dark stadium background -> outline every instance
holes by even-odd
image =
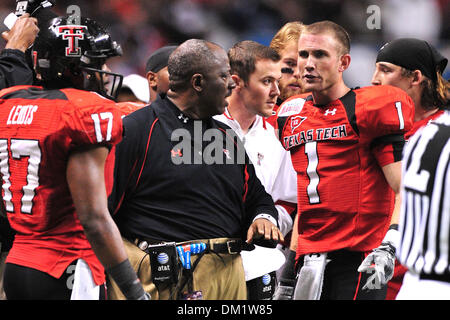
[[[180,43],[189,38],[201,38],[213,41],[227,49],[238,40],[250,39],[268,45],[275,32],[286,22],[296,20],[308,23],[326,19],[339,23],[348,30],[352,39],[352,61],[350,69],[344,75],[349,86],[364,86],[370,84],[377,50],[386,42],[399,37],[416,37],[432,42],[448,59],[450,55],[450,0],[266,0],[57,0],[55,11],[59,14],[65,14],[69,5],[78,5],[81,9],[82,15],[96,19],[107,27],[117,41],[122,45],[124,52],[123,57],[111,59],[110,68],[125,75],[135,73],[143,75],[143,68],[150,53],[166,44]],[[2,22],[7,15],[15,9],[16,0],[0,0],[0,32],[6,29]],[[366,22],[372,18],[373,11],[367,12],[370,5],[376,5],[380,10],[380,29],[369,29]],[[450,79],[450,70],[448,66],[444,76]],[[0,39],[0,50],[4,47],[5,42]]]

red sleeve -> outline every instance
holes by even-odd
[[[358,128],[364,134],[369,137],[374,138],[392,134],[403,134],[410,130],[414,121],[414,104],[411,98],[402,90],[398,88],[390,86],[378,86],[374,87],[367,87],[365,91],[360,95],[362,101],[361,108],[357,110]]]
[[[357,106],[361,106],[355,111],[361,138],[371,145],[372,151],[380,166],[383,166],[401,160],[401,158],[404,142],[404,134],[412,128],[414,120],[414,104],[411,98],[402,90],[398,88],[390,86],[378,86],[363,88],[361,94],[356,97],[363,101]]]
[[[122,114],[118,108],[116,108],[114,104],[108,103],[103,105],[87,106],[77,106],[70,110],[67,110],[63,115],[63,119],[69,140],[69,148],[71,149],[86,145],[104,144],[111,145],[117,144],[122,138],[122,132],[123,132],[121,116]]]

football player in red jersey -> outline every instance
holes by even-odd
[[[282,77],[279,82],[280,95],[277,99],[277,102],[272,111],[272,116],[268,117],[267,120],[271,125],[275,127],[276,113],[280,105],[287,99],[292,96],[300,94],[303,92],[301,84],[301,80],[298,71],[297,63],[298,51],[297,49],[298,45],[298,40],[304,25],[298,21],[293,21],[285,24],[276,34],[271,41],[270,46],[273,49],[281,56],[281,67]]]
[[[388,43],[381,48],[378,54],[376,62],[376,69],[371,80],[373,85],[390,85],[398,87],[402,89],[412,98],[415,108],[415,115],[413,128],[405,134],[406,141],[420,128],[426,125],[432,120],[442,115],[449,100],[448,95],[450,91],[450,84],[441,76],[448,62],[434,47],[427,42],[423,40],[412,38],[401,38]],[[407,269],[396,261],[393,278],[388,283],[386,300],[395,300],[400,288]]]
[[[0,91],[0,168],[3,179],[3,200],[8,219],[16,234],[12,247],[6,261],[4,284],[7,299],[99,299],[104,294],[105,270],[118,282],[123,293],[130,299],[148,299],[127,257],[119,232],[108,211],[104,175],[104,164],[110,147],[122,139],[121,113],[112,100],[121,84],[121,76],[103,70],[106,60],[121,53],[120,46],[111,40],[110,35],[95,21],[80,17],[80,24],[69,23],[67,17],[58,17],[49,21],[47,28],[42,28],[33,46],[33,58],[36,75],[42,86],[18,86]],[[107,81],[111,84],[110,90],[105,89]]]
[[[291,154],[298,181],[298,222],[294,230],[297,246],[296,250],[299,267],[297,286],[294,291],[280,283],[279,291],[284,291],[286,296],[293,295],[295,299],[384,299],[387,282],[392,275],[395,258],[395,241],[398,216],[402,148],[404,143],[404,135],[412,126],[414,112],[412,100],[406,93],[396,87],[382,86],[351,89],[344,83],[343,74],[351,62],[349,34],[340,26],[330,21],[322,21],[305,26],[298,42],[299,58],[298,62],[304,90],[312,94],[306,98],[293,97],[284,102],[279,109],[277,123],[282,144]],[[395,207],[391,201],[395,196]]]

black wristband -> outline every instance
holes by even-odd
[[[136,273],[132,267],[128,259],[127,259],[122,262],[106,270],[108,274],[110,274],[122,292],[128,300],[142,300],[143,296],[145,296],[145,292],[139,280],[136,275]]]
[[[399,226],[397,225],[399,224],[391,224],[388,230],[389,230],[393,229],[398,231]]]

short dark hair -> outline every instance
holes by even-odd
[[[319,34],[327,32],[331,33],[337,41],[341,46],[341,54],[348,54],[350,51],[350,37],[347,31],[341,26],[331,21],[325,20],[326,21],[321,21],[313,23],[304,27],[302,34]]]
[[[186,90],[189,86],[191,77],[196,73],[203,74],[207,73],[213,64],[217,63],[217,59],[215,54],[213,51],[214,48],[221,48],[219,45],[202,39],[190,39],[181,44],[170,56],[168,61],[169,83],[169,87],[173,92]]]
[[[230,61],[231,73],[239,76],[244,82],[248,82],[249,77],[255,70],[255,65],[258,60],[267,59],[277,62],[280,61],[281,58],[277,51],[267,46],[261,44],[254,41],[249,40],[245,40],[237,43],[228,51],[228,56]]]

